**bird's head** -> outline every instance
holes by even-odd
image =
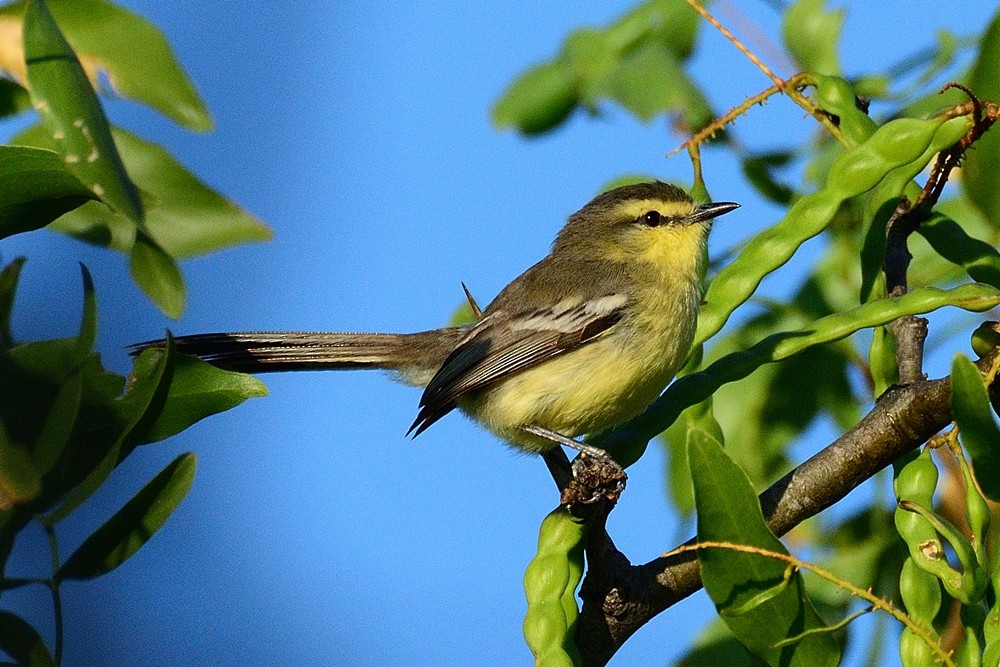
[[[682,189],[671,184],[655,181],[619,187],[602,193],[570,217],[554,242],[553,253],[570,253],[608,261],[647,261],[661,266],[675,264],[679,267],[700,264],[712,219],[740,207],[736,203],[722,202],[699,205]]]

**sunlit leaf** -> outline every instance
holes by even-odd
[[[697,551],[705,587],[727,625],[747,648],[772,665],[797,665],[813,667],[839,664],[840,649],[836,641],[826,633],[807,635],[796,643],[774,648],[775,643],[824,625],[806,595],[801,576],[796,572],[789,572],[787,563],[765,555],[739,552],[723,548],[710,548]],[[698,542],[724,542],[755,547],[777,553],[788,553],[766,526],[757,497],[745,473],[728,457],[720,444],[709,439],[690,440],[688,454],[694,486],[698,520]]]
[[[714,417],[711,399],[686,409],[664,434],[670,454],[668,461],[668,483],[675,506],[682,515],[689,516],[695,510],[687,453],[692,442],[707,440],[720,445],[725,442],[721,427]]]
[[[96,80],[98,71],[104,71],[115,91],[124,97],[145,103],[183,125],[196,130],[212,129],[212,121],[200,97],[174,56],[169,44],[161,32],[147,20],[127,9],[102,0],[48,0],[47,5],[66,38],[80,58],[91,79]],[[0,66],[23,82],[23,59],[14,47],[0,53]],[[17,1],[0,8],[0,23],[19,24],[24,12],[25,2]]]
[[[593,93],[616,101],[646,123],[659,115],[669,112],[680,115],[685,131],[698,130],[712,120],[713,112],[703,95],[690,79],[677,58],[670,50],[661,44],[651,41],[622,57],[618,64],[593,85]]]
[[[515,127],[525,134],[537,134],[551,130],[566,120],[578,105],[594,112],[605,99],[614,100],[646,122],[663,112],[679,114],[685,128],[701,128],[713,116],[704,97],[683,70],[680,63],[691,55],[699,24],[698,17],[683,0],[650,0],[639,5],[606,27],[579,29],[568,36],[559,55],[528,70],[509,86],[494,106],[492,115],[494,124],[501,128]]]
[[[220,369],[196,358],[184,355],[176,355],[172,377],[162,410],[151,424],[135,436],[143,443],[159,441],[177,433],[206,417],[232,408],[249,398],[266,395],[267,387],[253,376]],[[147,350],[144,355],[160,354],[163,350]]]
[[[137,189],[130,179],[114,144],[106,118],[92,86],[75,54],[61,33],[42,0],[28,0],[24,15],[24,39],[28,87],[34,108],[38,111],[70,170],[102,201],[121,215],[138,224],[143,220],[143,210]]]
[[[113,134],[126,168],[136,184],[146,196],[146,230],[169,255],[178,259],[214,251],[235,244],[269,240],[272,235],[268,228],[235,204],[207,186],[183,167],[162,147],[119,128],[113,128]],[[94,244],[110,246],[124,252],[130,252],[136,236],[136,227],[99,204],[90,203],[61,217],[50,227]],[[45,148],[53,146],[51,140],[38,125],[17,135],[12,142]]]
[[[642,43],[654,41],[667,46],[677,58],[686,59],[692,54],[701,20],[685,0],[647,0],[622,16],[604,30],[609,47],[619,53],[625,53]]]
[[[577,81],[572,71],[558,59],[539,64],[523,73],[503,94],[494,104],[491,115],[494,124],[498,129],[515,128],[525,135],[539,134],[548,131],[563,122],[575,108],[578,100]]]
[[[802,69],[829,75],[841,74],[837,50],[845,14],[842,9],[826,11],[826,0],[797,0],[785,11],[782,32],[784,42]]]
[[[194,454],[187,453],[180,456],[168,465],[114,515],[80,545],[56,573],[57,580],[72,579],[91,579],[111,571],[127,560],[159,530],[186,495],[193,480],[196,464]]]

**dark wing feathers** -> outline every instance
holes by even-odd
[[[456,347],[427,386],[421,399],[419,414],[409,430],[416,436],[453,409],[459,397],[495,383],[506,377],[577,348],[599,337],[623,318],[626,301],[625,295],[613,294],[571,305],[561,304],[552,308],[536,310],[511,317],[502,312],[493,313],[482,319]]]

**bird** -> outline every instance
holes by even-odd
[[[577,438],[614,426],[642,412],[659,395],[684,363],[693,341],[701,299],[708,236],[714,219],[739,207],[733,202],[698,204],[681,188],[658,180],[621,186],[601,193],[572,215],[557,235],[549,254],[511,281],[483,311],[465,290],[477,319],[471,324],[409,333],[242,332],[184,335],[174,338],[175,349],[225,369],[251,373],[312,370],[382,369],[391,372],[398,380],[424,389],[409,433],[415,437],[456,408],[518,450],[547,455],[564,445],[598,457],[608,454]],[[166,344],[161,340],[133,345],[132,353]]]

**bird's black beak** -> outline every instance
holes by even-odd
[[[693,224],[707,221],[739,208],[739,204],[732,202],[717,202],[698,206],[695,211],[683,219],[684,224]]]

